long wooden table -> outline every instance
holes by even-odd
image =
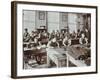
[[[87,46],[79,45],[75,45],[67,47],[67,49],[65,50],[62,48],[48,48],[46,49],[47,53],[47,65],[50,66],[50,61],[53,61],[56,65],[58,67],[62,67],[62,63],[66,63],[65,64],[64,68],[65,66],[69,67],[69,62],[73,63],[75,66],[79,67],[83,66],[87,66],[87,65],[84,60],[80,60],[77,58],[81,55],[85,55],[83,54],[86,53],[87,50],[90,50],[90,48],[85,47]]]
[[[29,48],[24,48],[24,56],[27,56],[25,57],[29,56],[33,56],[37,62],[37,63],[41,64],[41,61],[42,57],[48,55],[46,53],[46,49],[41,49]]]
[[[67,68],[69,65],[69,60],[71,62],[78,67],[84,66],[88,66],[87,65],[84,60],[79,60],[78,57],[82,55],[85,55],[85,53],[88,52],[86,51],[91,49],[86,47],[87,46],[79,45],[76,45],[68,47],[67,52],[66,50],[67,62]]]
[[[65,56],[66,51],[63,50],[65,49],[57,48],[48,48],[46,49],[47,51],[47,64],[49,68],[50,64],[50,61],[53,61],[56,65],[58,67],[62,67],[63,66],[62,63],[65,63],[66,66],[66,54]]]

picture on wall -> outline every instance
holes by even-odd
[[[12,51],[12,74],[12,78],[36,77],[40,77],[45,76],[43,77],[50,76],[54,76],[78,74],[97,73],[97,8],[98,7],[94,6],[72,5],[62,4],[41,3],[31,2],[14,1],[10,4],[12,4]]]
[[[43,11],[39,11],[39,18],[40,20],[44,20],[45,18],[45,12]]]

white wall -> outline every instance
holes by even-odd
[[[0,0],[0,80],[15,80],[10,78],[11,58],[11,5],[10,7],[11,3],[10,4],[11,0]],[[37,78],[33,78],[35,79],[31,78],[23,79],[17,79],[20,80],[100,80],[100,53],[99,55],[100,51],[100,37],[99,35],[98,38],[98,58],[99,56],[98,61],[98,67],[99,73],[97,74],[80,75],[67,76],[53,77]],[[76,4],[91,5],[97,5],[99,6],[98,9],[99,10],[98,13],[98,33],[100,36],[100,23],[99,23],[100,21],[100,0],[29,0],[31,1],[46,2],[57,3],[72,4]]]
[[[44,12],[44,20],[39,19],[39,11],[36,11],[36,28],[40,28],[40,26],[46,26],[46,12]]]
[[[23,10],[23,30],[26,28],[28,29],[28,32],[30,32],[31,33],[32,30],[35,30],[36,27],[35,27],[37,25],[35,24],[35,16],[36,16],[35,11],[32,11],[32,10],[29,11],[29,10]],[[24,32],[24,31],[23,31]]]
[[[62,13],[61,11],[60,16],[60,22],[59,20],[60,25],[60,29],[65,29],[68,25],[68,14],[66,13]],[[64,19],[63,20],[63,18],[64,18]]]
[[[48,12],[48,31],[51,32],[54,30],[55,30],[55,31],[60,29],[59,26],[59,12]]]
[[[77,27],[77,20],[76,22],[77,18],[77,14],[71,13],[69,13],[68,16],[68,24],[70,32],[71,34],[74,30],[76,33]]]
[[[82,14],[78,15],[80,14],[74,13],[68,13],[64,12],[66,13],[60,12],[50,12],[42,11],[44,13],[44,19],[43,20],[39,19],[39,12],[42,12],[40,11],[36,11],[28,10],[23,10],[23,31],[24,33],[24,29],[27,28],[30,34],[31,32],[32,31],[40,28],[40,26],[46,26],[48,30],[48,32],[52,32],[53,30],[57,31],[56,30],[66,29],[67,25],[69,28],[69,32],[72,33],[73,31],[77,32],[77,29],[82,29],[84,25],[83,24],[84,21],[82,20],[84,20]],[[79,18],[77,17],[80,16]],[[79,24],[77,23],[80,22]]]

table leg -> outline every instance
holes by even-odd
[[[60,66],[60,62],[58,60],[57,62],[57,68],[61,67]]]
[[[49,68],[50,64],[50,59],[48,55],[47,56],[47,65]]]
[[[69,58],[67,54],[67,67],[69,67]]]

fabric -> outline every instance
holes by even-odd
[[[55,47],[57,47],[59,45],[55,42],[51,42],[50,46]]]

